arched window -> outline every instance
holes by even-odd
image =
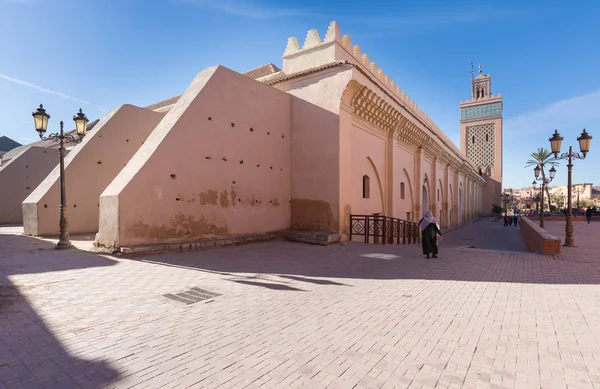
[[[485,85],[483,84],[479,84],[477,88],[477,97],[480,98],[486,97],[485,96]]]
[[[400,187],[400,195],[401,199],[405,199],[405,186],[404,182],[401,182]]]
[[[475,137],[473,134],[472,139],[472,143],[475,144]]]
[[[440,191],[441,190],[437,189],[437,201],[441,200],[440,199]]]
[[[369,198],[370,196],[370,180],[369,176],[365,175],[364,175],[362,180],[363,190],[363,198]]]

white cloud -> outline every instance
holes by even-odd
[[[266,19],[290,16],[308,15],[311,13],[297,9],[275,8],[253,3],[249,1],[226,0],[222,1],[206,0],[182,0],[183,2],[195,5],[200,7],[213,9],[219,11],[235,15],[252,18],[261,19]]]
[[[0,78],[13,83],[29,87],[46,93],[55,95],[63,98],[68,99],[82,103],[91,105],[93,104],[85,100],[74,97],[55,91],[33,84],[22,80],[5,75],[0,72]]]
[[[594,130],[600,126],[600,90],[590,93],[558,101],[536,110],[505,119],[504,124],[503,158],[505,187],[522,187],[528,185],[533,177],[532,169],[524,167],[526,161],[530,159],[530,154],[540,147],[550,149],[550,144],[548,140],[556,128],[564,138],[563,151],[571,144],[578,151],[576,138],[584,128],[588,129],[592,136],[596,135]],[[578,165],[574,170],[573,180],[599,182],[598,170],[593,167],[600,165],[600,155],[592,151],[585,162]],[[562,162],[556,180],[557,185],[566,181],[566,173]]]
[[[511,133],[541,134],[550,136],[556,127],[560,131],[568,126],[571,131],[574,126],[578,126],[579,131],[591,122],[600,120],[600,90],[591,93],[559,101],[537,110],[520,115],[513,118],[508,118],[505,122],[505,131],[507,130]]]

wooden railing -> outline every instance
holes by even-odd
[[[420,242],[420,232],[418,223],[392,217],[377,215],[350,215],[350,242],[354,237],[359,236],[363,238],[365,243],[386,244],[415,244]]]

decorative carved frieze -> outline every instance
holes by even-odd
[[[379,128],[384,130],[389,133],[393,131],[397,126],[402,115],[376,93],[366,87],[359,88],[359,90],[351,100],[351,106],[357,116]]]
[[[349,59],[344,56],[344,61],[348,61],[376,84],[380,85],[384,93],[388,94],[413,116],[415,121],[417,121],[429,130],[443,144],[442,148],[446,148],[458,158],[462,158],[463,154],[441,130],[437,126],[429,116],[411,99],[400,88],[388,75],[386,75],[383,69],[379,68],[376,62],[371,60],[368,54],[363,53],[359,45],[353,44],[352,39],[348,34],[342,35],[340,27],[337,22],[333,21],[330,24],[323,40],[321,40],[316,30],[312,30],[308,31],[303,47],[300,47],[296,38],[290,38],[284,54],[284,57],[305,51],[312,52],[312,48],[322,45],[330,44],[333,42],[340,45],[350,55]],[[336,61],[342,59],[335,57]],[[367,115],[363,111],[362,115]],[[472,115],[470,110],[468,114]]]
[[[365,86],[359,89],[351,99],[349,108],[359,118],[371,124],[378,130],[396,138],[400,142],[413,148],[423,148],[427,154],[435,156],[441,161],[452,164],[465,174],[477,174],[473,166],[465,161],[466,157],[438,127],[428,115],[411,99],[400,88],[367,54],[362,51],[360,46],[354,43],[349,35],[342,35],[339,25],[335,21],[330,23],[323,40],[315,29],[308,31],[302,49],[295,38],[290,38],[284,54],[286,58],[295,57],[304,52],[308,55],[322,55],[313,49],[322,45],[338,45],[351,56],[335,54],[330,63],[320,65],[313,69],[303,69],[292,74],[284,74],[266,81],[269,85],[292,78],[328,69],[332,66],[351,65],[373,83],[377,87],[372,90]],[[462,115],[468,117],[484,114],[475,109],[466,109]],[[343,52],[336,50],[331,53]]]
[[[461,121],[465,121],[476,120],[483,118],[487,118],[500,117],[502,114],[502,102],[496,102],[492,103],[466,107],[460,108],[461,117]]]

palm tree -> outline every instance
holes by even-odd
[[[541,200],[541,196],[540,193],[537,193],[533,198],[535,203],[536,211],[537,212],[539,213],[539,204]]]
[[[541,170],[542,177],[544,180],[546,179],[544,166],[547,165],[554,166],[552,167],[558,166],[558,162],[554,159],[552,153],[548,150],[542,147],[535,152],[531,153],[531,159],[527,161],[525,167],[540,166]],[[546,184],[546,196],[545,196],[548,201],[549,208],[550,210],[551,200],[548,186]],[[544,212],[544,204],[541,204],[541,212]]]

